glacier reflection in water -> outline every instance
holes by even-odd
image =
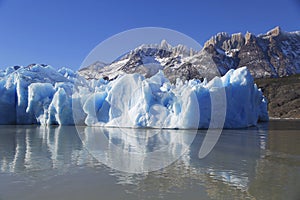
[[[224,199],[228,198],[245,199],[297,199],[300,195],[298,190],[300,177],[300,137],[297,130],[269,130],[265,127],[235,130],[223,130],[222,134],[213,150],[204,159],[199,159],[198,153],[206,134],[206,130],[199,130],[195,137],[189,131],[173,130],[129,129],[133,135],[123,135],[116,129],[108,128],[82,127],[82,132],[78,134],[75,127],[71,126],[60,127],[24,126],[0,126],[0,199],[51,199],[55,198],[76,199],[84,198],[91,199],[99,199],[99,196],[105,195],[106,199],[124,197],[131,199],[155,199],[159,198],[188,199]],[[159,156],[147,160],[145,152],[150,153],[163,150],[165,154],[159,159],[169,161],[166,154],[176,161],[170,165],[157,171],[139,174],[123,173],[107,167],[103,164],[120,164],[130,168],[147,168],[150,162],[156,162]],[[117,148],[135,153],[127,157],[119,156]],[[103,137],[106,142],[99,150],[99,142],[103,142]],[[135,133],[146,137],[134,137]]]
[[[140,173],[158,170],[167,166],[179,159],[180,156],[187,152],[197,133],[197,130],[178,130],[146,129],[129,129],[93,127],[84,127],[83,130],[77,129],[84,146],[94,158],[112,168],[120,171],[132,173]]]

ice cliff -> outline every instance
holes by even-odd
[[[218,102],[225,110],[224,128],[238,128],[256,125],[258,121],[268,121],[267,103],[260,89],[256,86],[250,73],[246,67],[228,71],[223,77],[216,77],[208,82],[205,78],[203,81],[195,80],[184,81],[178,80],[173,84],[167,79],[161,70],[149,79],[139,74],[125,74],[112,81],[100,80],[87,80],[68,68],[63,68],[58,71],[50,66],[34,65],[29,67],[9,68],[0,72],[0,124],[37,124],[50,125],[54,124],[65,125],[79,124],[90,126],[135,127],[168,128],[208,128],[213,117],[212,106],[218,107],[216,101],[212,102],[211,94],[222,90],[226,96]]]

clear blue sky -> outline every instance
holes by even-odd
[[[278,25],[284,30],[289,31],[300,30],[300,0],[294,0],[193,0],[184,0],[180,1],[162,0],[73,0],[0,0],[0,68],[16,65],[21,65],[25,66],[31,63],[43,63],[58,67],[67,66],[77,70],[87,54],[100,42],[117,33],[133,28],[153,26],[168,28],[179,31],[193,38],[202,44],[213,35],[222,31],[230,33],[251,31],[256,34],[263,33]]]

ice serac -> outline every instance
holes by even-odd
[[[0,124],[15,124],[16,122],[16,86],[15,86],[13,78],[9,78],[5,79],[0,79]]]
[[[72,83],[76,79],[77,74],[68,69],[64,68],[58,71],[52,67],[47,65],[37,65],[33,64],[26,67],[21,67],[17,66],[8,68],[2,72],[0,79],[0,94],[1,98],[0,103],[0,124],[47,124],[48,107],[53,98],[53,88],[56,82],[65,84]]]
[[[149,79],[145,79],[142,75],[136,74],[127,74],[111,82],[101,89],[101,92],[91,94],[84,104],[84,111],[87,115],[86,124],[92,126],[135,127],[168,128],[209,128],[212,117],[211,107],[216,105],[217,102],[211,102],[211,94],[223,88],[226,93],[225,101],[227,102],[224,128],[238,128],[256,125],[259,120],[263,121],[268,120],[266,105],[266,101],[261,91],[257,88],[249,71],[246,67],[235,70],[231,70],[224,76],[220,78],[216,77],[208,83],[205,81],[192,80],[184,82],[178,80],[174,86],[166,79],[161,71]]]
[[[256,125],[259,120],[268,121],[267,102],[260,89],[256,86],[250,73],[246,67],[228,71],[223,77],[216,77],[209,82],[205,79],[202,81],[194,79],[187,81],[177,80],[175,84],[171,83],[160,69],[154,76],[147,78],[140,74],[125,74],[112,81],[107,81],[103,79],[95,80],[86,80],[71,70],[64,68],[57,71],[49,66],[33,65],[29,67],[10,68],[2,73],[0,79],[0,124],[37,124],[48,125],[57,124],[61,125],[82,124],[89,126],[122,127],[179,128],[183,129],[196,128],[209,128],[217,109],[225,106],[225,128],[238,128]],[[212,98],[218,96],[218,91],[224,91],[224,99]],[[222,128],[223,124],[218,124],[218,128]]]
[[[225,127],[230,128],[246,127],[256,125],[258,120],[264,121],[267,120],[266,111],[263,110],[264,104],[266,105],[266,101],[262,94],[261,90],[257,88],[251,75],[248,69],[245,67],[234,70],[230,70],[226,75],[221,78],[224,86],[226,90],[227,104],[227,109],[225,123]]]
[[[28,90],[28,105],[25,113],[35,116],[36,123],[41,124],[47,124],[48,118],[48,108],[53,98],[55,91],[51,83],[33,83],[29,85]]]
[[[72,100],[71,96],[67,94],[67,93],[63,87],[57,87],[56,91],[54,95],[51,103],[49,106],[49,120],[48,118],[47,124],[55,124],[66,125],[70,125],[74,124],[73,118],[72,105]]]

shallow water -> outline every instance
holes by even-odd
[[[300,199],[300,121],[277,121],[246,129],[230,130],[223,130],[215,145],[206,157],[199,159],[198,154],[207,132],[201,129],[195,134],[188,130],[163,130],[125,129],[126,134],[152,135],[150,140],[138,139],[128,141],[128,137],[124,137],[124,130],[105,128],[107,129],[98,128],[113,144],[134,152],[152,152],[158,149],[166,149],[166,155],[174,159],[174,162],[159,170],[136,174],[119,171],[111,168],[116,159],[130,168],[147,169],[149,162],[141,162],[139,157],[126,157],[126,161],[119,158],[110,145],[106,146],[100,153],[91,147],[87,141],[98,142],[97,138],[90,133],[88,128],[81,127],[78,132],[75,127],[6,126],[0,126],[0,200],[29,199],[130,199],[286,199]],[[85,135],[80,134],[81,129]],[[167,159],[161,156],[161,160]],[[99,159],[98,154],[102,154]]]

